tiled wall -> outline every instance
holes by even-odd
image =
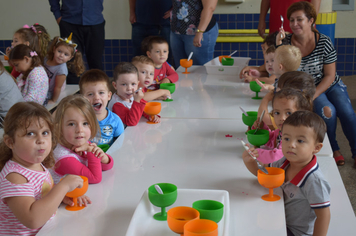
[[[105,40],[105,50],[103,58],[104,69],[108,76],[112,77],[114,68],[120,61],[130,61],[132,57],[133,51],[131,40],[124,39],[120,40],[114,39],[116,40]],[[335,38],[335,47],[338,55],[337,68],[337,73],[342,76],[352,75],[356,74],[356,46],[355,48],[356,38]],[[251,57],[250,65],[260,65],[264,63],[263,59],[263,55],[260,47],[260,43],[244,43],[216,43],[214,56],[230,54],[232,51],[238,50],[235,56],[247,57]],[[259,14],[216,14],[214,15],[218,22],[220,29],[257,29],[258,26]],[[0,50],[4,52],[6,47],[11,45],[11,40],[0,40]],[[269,26],[268,21],[269,16],[268,15],[266,25]]]

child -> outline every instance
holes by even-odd
[[[155,69],[154,78],[152,85],[147,88],[151,90],[155,90],[159,88],[159,84],[166,83],[173,83],[177,82],[179,78],[177,73],[175,71],[167,62],[168,55],[169,51],[169,46],[167,42],[164,38],[157,36],[149,36],[143,43],[147,56],[153,60]]]
[[[55,183],[59,181],[65,174],[73,174],[85,176],[88,178],[88,182],[92,184],[101,182],[102,178],[102,171],[108,170],[113,167],[113,161],[112,157],[106,154],[97,146],[89,143],[88,140],[94,138],[97,133],[99,127],[96,118],[95,113],[90,103],[81,95],[70,95],[61,100],[57,108],[55,115],[55,123],[57,124],[58,144],[54,151],[55,162],[56,160],[55,166],[51,171]]]
[[[45,223],[52,219],[62,201],[66,201],[65,194],[84,184],[82,180],[79,176],[67,175],[58,185],[53,185],[53,181],[51,175],[47,169],[54,164],[53,153],[53,146],[55,145],[54,128],[52,121],[51,114],[42,106],[33,102],[19,102],[10,109],[4,121],[4,138],[0,145],[0,222],[0,235],[35,235]],[[87,198],[83,198],[85,204],[91,201]]]
[[[11,47],[6,48],[6,54],[9,56],[11,50],[16,46],[20,44],[24,44],[30,47],[32,51],[36,51],[40,57],[42,63],[44,59],[40,56],[43,54],[39,53],[42,47],[42,42],[45,42],[45,40],[40,40],[40,36],[42,36],[42,33],[38,33],[36,28],[37,27],[33,26],[24,25],[23,28],[21,28],[15,32],[13,36],[13,40],[11,44]],[[11,75],[15,78],[17,78],[20,74],[20,73],[16,71],[15,67],[14,66]]]
[[[301,91],[293,88],[284,88],[276,93],[273,98],[272,103],[273,110],[272,111],[272,115],[276,124],[277,128],[276,130],[272,130],[267,127],[269,126],[263,126],[263,121],[261,125],[264,129],[269,130],[270,135],[269,140],[262,148],[250,149],[252,151],[257,150],[256,158],[263,163],[270,163],[278,160],[283,157],[281,146],[281,132],[282,126],[287,117],[297,111],[302,110],[307,110],[312,111],[312,105],[309,101],[303,94]],[[251,128],[254,129],[254,127]]]
[[[120,117],[124,124],[128,126],[135,126],[139,121],[143,113],[144,108],[147,102],[143,98],[144,95],[142,91],[138,89],[138,72],[136,68],[133,64],[126,62],[121,62],[115,67],[114,72],[114,80],[112,83],[116,91],[109,102],[108,109],[111,110]]]
[[[78,77],[84,72],[85,68],[81,53],[76,50],[77,44],[73,43],[71,39],[72,38],[72,34],[67,38],[63,39],[59,37],[56,37],[53,39],[46,58],[44,64],[49,80],[49,90],[47,96],[48,104],[55,103],[60,95],[61,91],[65,89],[65,83],[68,72],[67,66],[67,62],[74,58],[69,64],[71,68],[75,71]]]
[[[139,87],[143,88],[144,95],[143,99],[147,101],[149,101],[157,99],[163,99],[170,98],[171,94],[169,90],[164,89],[160,89],[153,91],[148,91],[148,87],[152,84],[155,72],[154,63],[151,59],[146,56],[135,56],[132,60],[132,64],[136,67],[138,71]]]
[[[25,101],[34,101],[42,105],[43,105],[46,99],[47,94],[48,90],[48,77],[45,70],[41,64],[41,61],[36,51],[32,51],[30,47],[23,44],[19,44],[12,49],[10,53],[9,59],[19,73],[21,71],[21,75],[17,78],[17,85],[20,90]]]
[[[297,111],[288,117],[283,125],[282,132],[283,141],[282,144],[282,150],[284,157],[278,161],[270,164],[270,166],[283,168],[285,171],[285,182],[281,187],[283,191],[284,199],[286,220],[288,235],[327,235],[328,228],[330,220],[330,187],[319,168],[315,154],[319,152],[323,145],[323,141],[326,130],[325,122],[315,113],[308,111]],[[247,153],[243,153],[243,159],[245,164],[249,171],[257,176],[257,164]]]
[[[94,109],[96,117],[99,123],[100,130],[92,141],[93,142],[99,145],[103,144],[107,144],[111,145],[114,141],[114,139],[121,135],[124,131],[124,126],[119,116],[118,116],[108,109],[107,106],[108,102],[111,98],[110,84],[108,76],[102,71],[98,69],[93,69],[85,72],[82,76],[79,82],[80,93],[86,98],[87,98]]]

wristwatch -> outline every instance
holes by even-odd
[[[199,33],[204,33],[205,31],[197,29],[196,32]]]

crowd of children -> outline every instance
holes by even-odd
[[[146,103],[153,100],[171,98],[170,90],[160,89],[160,84],[178,82],[178,75],[167,61],[169,49],[166,41],[159,37],[149,37],[143,41],[143,48],[147,56],[135,56],[131,62],[121,62],[115,68],[112,82],[104,71],[96,69],[85,71],[82,54],[76,50],[77,44],[73,42],[70,35],[66,38],[54,37],[52,43],[45,28],[38,24],[31,26],[25,26],[14,33],[12,47],[7,49],[10,64],[14,67],[11,74],[16,80],[7,79],[11,95],[6,95],[13,103],[0,115],[4,117],[4,136],[0,146],[0,221],[1,225],[0,234],[9,234],[10,232],[35,234],[45,223],[53,217],[60,203],[73,204],[72,200],[64,197],[66,193],[82,185],[82,179],[76,175],[86,176],[91,184],[100,183],[102,179],[102,172],[111,169],[114,163],[113,158],[100,149],[100,145],[111,145],[124,131],[125,126],[136,126],[142,116],[156,123],[162,122],[159,115],[151,117],[144,113]],[[255,80],[268,92],[261,102],[258,114],[266,111],[261,123],[256,122],[252,128],[260,127],[270,132],[269,142],[262,148],[250,147],[250,151],[264,164],[284,168],[286,172],[286,180],[282,187],[284,195],[288,235],[325,235],[330,221],[330,188],[317,166],[316,153],[320,151],[326,130],[324,121],[312,112],[315,87],[312,76],[297,70],[301,61],[300,49],[286,44],[275,49],[273,38],[277,34],[273,34],[264,41],[263,50],[267,74],[263,74],[259,68],[248,67],[242,70],[240,76],[246,83]],[[80,94],[67,96],[59,102],[53,117],[43,105],[55,103],[65,86],[68,69],[82,76],[79,82]],[[256,176],[257,166],[246,150],[242,155],[247,168]],[[84,205],[92,203],[88,197],[84,196],[77,201]],[[8,75],[0,64],[0,76]],[[268,114],[268,104],[272,100],[272,112]]]

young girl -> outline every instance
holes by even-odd
[[[48,52],[44,65],[46,69],[49,80],[49,90],[47,95],[48,103],[55,103],[59,96],[61,91],[64,90],[65,86],[66,77],[68,73],[67,62],[73,58],[75,58],[68,64],[78,77],[84,72],[85,68],[81,53],[76,50],[77,44],[71,42],[72,34],[67,38],[63,39],[59,37],[54,38]]]
[[[42,61],[43,62],[44,62],[44,58],[46,57],[49,44],[50,44],[51,40],[50,36],[48,32],[44,26],[37,23],[36,22],[33,26],[35,27],[39,40],[39,54]]]
[[[16,79],[17,85],[21,91],[23,97],[25,101],[34,101],[42,105],[45,101],[48,90],[48,77],[45,70],[41,64],[41,61],[36,51],[32,51],[30,47],[22,44],[16,46],[11,50],[9,58],[10,61],[14,66],[18,72],[21,72],[21,75]]]
[[[97,183],[101,182],[102,176],[102,171],[108,170],[113,167],[113,161],[112,157],[106,154],[98,147],[94,144],[89,144],[89,140],[94,138],[99,128],[96,116],[94,110],[88,100],[81,95],[70,95],[61,100],[56,110],[55,118],[55,122],[57,125],[57,133],[59,138],[57,146],[54,151],[55,162],[55,166],[51,171],[55,183],[59,181],[61,177],[67,174],[73,174],[85,176],[88,178],[89,183]]]
[[[49,44],[47,42],[45,33],[42,32],[44,31],[38,31],[36,26],[32,26],[24,25],[23,28],[18,29],[14,34],[13,36],[13,40],[11,44],[11,47],[6,48],[6,53],[9,57],[9,55],[12,49],[16,46],[20,44],[24,44],[30,47],[32,51],[36,51],[38,55],[39,55],[42,62],[43,62],[44,57],[43,57],[47,51],[47,47],[44,46]],[[11,75],[15,78],[17,78],[21,73],[17,72],[14,66]],[[41,50],[46,50],[42,53]]]
[[[4,121],[4,136],[3,140],[0,144],[0,218],[0,235],[35,235],[45,223],[53,217],[58,207],[64,198],[66,193],[73,190],[78,187],[82,187],[83,183],[82,179],[78,176],[68,175],[58,184],[54,186],[50,173],[46,168],[50,167],[54,164],[53,153],[53,147],[55,143],[55,138],[53,134],[54,128],[52,121],[51,114],[42,106],[33,102],[19,102],[10,109]]]
[[[272,106],[273,108],[272,115],[277,126],[277,130],[270,130],[267,125],[262,124],[258,124],[265,129],[269,130],[270,136],[268,143],[263,148],[249,148],[254,153],[258,160],[265,164],[274,162],[278,160],[284,156],[281,149],[281,135],[280,131],[282,127],[283,123],[287,117],[296,111],[301,110],[307,110],[312,111],[312,105],[308,99],[304,95],[300,90],[292,88],[284,88],[275,94],[272,101]]]

